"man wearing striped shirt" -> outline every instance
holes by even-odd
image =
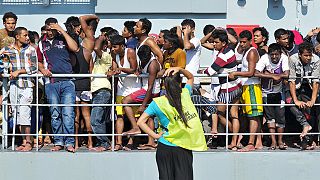
[[[228,47],[228,36],[225,30],[218,30],[213,31],[212,36],[213,44],[214,48],[218,53],[212,65],[204,71],[207,75],[222,74],[226,74],[232,72],[237,71],[237,64],[235,54],[233,50]],[[239,104],[239,98],[241,94],[241,84],[240,79],[236,78],[229,78],[229,83],[226,77],[220,77],[219,81],[221,85],[220,91],[218,97],[218,104],[228,104],[226,103]],[[239,132],[238,107],[237,105],[232,105],[230,111],[230,115],[231,123],[229,127],[232,132],[235,133]],[[220,119],[222,124],[228,123],[226,119],[227,113],[226,115],[226,110],[227,106],[219,105],[221,106],[217,106],[219,119]],[[237,135],[233,136],[231,144],[229,145],[229,149],[236,150],[237,142]]]
[[[33,100],[33,89],[34,83],[32,78],[27,77],[21,78],[17,78],[21,74],[28,74],[30,75],[37,72],[37,65],[36,67],[37,58],[36,49],[31,46],[27,44],[29,40],[28,33],[27,29],[23,27],[19,27],[14,30],[15,44],[7,46],[2,49],[0,54],[5,54],[7,58],[4,58],[5,63],[4,64],[5,72],[10,73],[10,100],[12,104],[13,117],[19,127],[22,134],[30,134],[31,120],[31,106],[25,104],[31,104]],[[32,150],[32,146],[31,142],[30,135],[26,135],[22,145],[16,148],[17,151],[28,151]]]

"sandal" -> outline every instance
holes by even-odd
[[[279,144],[279,149],[282,150],[287,150],[287,146],[283,143],[281,144]]]
[[[250,143],[248,143],[247,146],[246,146],[241,149],[236,150],[239,152],[244,152],[255,151],[255,149],[254,144]],[[252,146],[254,148],[249,148],[248,146]]]
[[[149,144],[145,144],[145,145],[141,147],[141,146],[136,149],[140,150],[154,150],[157,148],[153,145]]]
[[[24,144],[24,148],[20,151],[26,152],[31,151],[33,148],[33,146],[31,142],[27,141],[25,145]]]
[[[267,149],[269,150],[276,150],[276,147],[274,146],[272,146]],[[279,148],[280,150],[280,147]]]

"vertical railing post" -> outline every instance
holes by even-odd
[[[7,88],[8,84],[8,80],[7,78],[3,78],[2,93],[2,150],[3,150],[8,147],[8,135],[7,137],[8,131],[8,107],[7,102],[8,104],[8,99],[7,94],[8,96],[8,90]],[[3,105],[4,104],[6,105]]]
[[[228,132],[229,134],[228,129],[229,117],[228,119],[229,115],[229,91],[228,93],[229,88],[228,86],[229,80],[228,73],[226,76],[227,80],[227,84],[226,88],[227,88],[226,105],[226,150],[228,150],[228,140],[229,142],[228,137]]]
[[[115,83],[115,78],[113,74],[112,76],[112,93],[111,98],[112,96],[111,100],[112,98],[111,114],[112,118],[111,117],[112,121],[112,139],[111,143],[112,151],[114,151],[115,133],[115,112],[114,114],[115,107],[115,103],[114,99],[115,89],[117,87],[113,86],[115,85],[114,81]]]

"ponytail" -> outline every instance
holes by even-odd
[[[171,106],[172,106],[176,109],[180,116],[185,126],[189,127],[187,123],[187,120],[182,108],[181,95],[182,89],[180,86],[181,81],[182,79],[179,72],[177,73],[166,77],[164,81],[164,83],[166,91],[167,98]]]

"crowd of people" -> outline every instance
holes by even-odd
[[[218,135],[227,131],[233,134],[228,146],[229,150],[244,152],[257,150],[267,146],[271,150],[286,150],[289,146],[313,150],[318,142],[318,136],[307,134],[311,132],[319,132],[319,107],[314,105],[319,103],[320,43],[320,28],[312,29],[304,38],[299,32],[279,28],[274,33],[275,43],[268,44],[269,33],[265,27],[257,27],[252,30],[245,30],[237,34],[233,28],[222,28],[209,24],[203,28],[203,37],[195,37],[196,24],[194,20],[186,19],[170,29],[163,29],[157,34],[151,34],[152,22],[146,18],[142,18],[137,21],[125,21],[122,29],[117,30],[112,27],[102,27],[99,37],[95,37],[99,17],[95,15],[71,16],[63,23],[65,28],[61,27],[56,18],[51,17],[45,20],[40,36],[36,31],[31,31],[25,27],[16,27],[18,18],[13,12],[8,12],[3,15],[4,28],[0,30],[0,52],[1,58],[0,67],[2,74],[9,75],[8,89],[10,102],[10,116],[18,133],[25,134],[16,147],[16,151],[31,151],[36,143],[31,135],[38,130],[42,134],[40,143],[53,143],[52,151],[59,151],[64,149],[69,152],[74,152],[85,143],[89,150],[100,152],[110,150],[112,142],[115,151],[136,149],[147,150],[157,149],[158,144],[175,145],[175,137],[181,135],[173,128],[172,121],[180,121],[173,126],[188,128],[188,121],[197,117],[201,120],[204,132],[213,134],[206,137],[208,146],[214,149],[221,145],[221,139],[226,137]],[[202,47],[212,51],[211,60],[212,64],[204,69],[200,69]],[[39,107],[40,115],[40,129],[35,128],[36,121],[34,107],[35,102],[49,104],[49,107]],[[115,119],[115,141],[111,142],[109,136],[90,136],[90,134],[108,134],[112,128],[111,119]],[[165,80],[165,76],[174,76],[178,71],[185,75],[179,86],[177,79]],[[193,111],[189,101],[184,98],[183,91],[190,92],[193,104],[201,104]],[[85,133],[89,134],[86,139],[75,136],[45,136],[46,133],[71,135]],[[84,74],[107,75],[109,78],[93,77],[80,77],[72,78],[72,74]],[[192,75],[205,74],[212,78],[209,86],[203,84],[201,78]],[[111,104],[113,99],[116,104],[115,113],[116,117],[111,117],[111,106],[99,106],[103,104]],[[41,73],[44,77],[39,79],[39,84],[33,77],[18,77],[22,74],[31,75]],[[248,137],[236,134],[245,132],[254,133],[266,132],[272,135],[258,135],[252,134]],[[143,144],[136,135],[144,132],[150,134]],[[168,97],[168,103],[174,108],[161,104],[161,97]],[[300,136],[282,136],[286,132],[301,132]],[[56,74],[71,74],[65,77],[55,77]],[[137,107],[129,104],[142,104]],[[113,83],[111,76],[116,76]],[[79,103],[82,106],[72,106]],[[172,113],[158,113],[167,111]]]

